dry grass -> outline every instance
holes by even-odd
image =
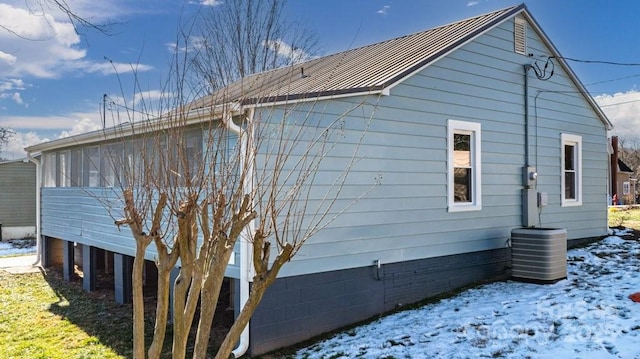
[[[609,221],[608,223],[610,227],[621,227],[619,226],[640,230],[640,207],[632,207],[609,207]]]

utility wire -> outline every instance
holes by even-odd
[[[590,86],[595,85],[612,82],[623,80],[636,77],[640,77],[640,74],[634,74],[636,75],[631,75],[623,77],[613,79],[609,80],[605,80],[603,81],[586,84],[586,86]]]
[[[640,63],[631,63],[617,62],[611,61],[589,60],[585,60],[559,56],[552,56],[549,58],[557,58],[575,62],[583,63],[596,64],[603,64],[621,66],[640,66]]]

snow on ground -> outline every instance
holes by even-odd
[[[14,247],[11,243],[7,242],[0,242],[0,257],[15,255],[32,254],[36,252],[36,246],[30,246],[22,248],[18,248]]]
[[[568,279],[549,285],[531,284],[511,281],[488,284],[464,292],[454,297],[416,309],[400,312],[347,331],[298,351],[295,356],[299,358],[543,358],[629,358],[640,359],[640,303],[632,302],[627,296],[640,291],[640,242],[612,236],[587,247],[568,251]]]

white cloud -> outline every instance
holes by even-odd
[[[217,6],[223,3],[222,1],[218,0],[200,0],[198,1],[189,1],[189,4],[193,4],[205,6]]]
[[[0,158],[5,158],[11,160],[19,159],[26,157],[26,153],[23,148],[33,145],[48,141],[49,139],[41,137],[35,132],[31,131],[23,132],[17,131],[8,143],[2,147],[2,151],[0,153]]]
[[[94,112],[79,112],[71,113],[55,116],[36,116],[32,117],[24,116],[6,116],[0,117],[0,127],[11,127],[16,133],[7,145],[2,147],[1,157],[9,159],[18,159],[27,155],[22,148],[32,145],[48,141],[51,139],[61,138],[92,131],[102,128],[102,121],[100,115],[97,110]]]
[[[0,75],[13,77],[29,75],[37,77],[53,78],[58,76],[61,67],[65,62],[81,59],[86,55],[86,50],[79,48],[80,39],[71,23],[57,21],[50,14],[38,13],[21,8],[13,7],[6,4],[0,4],[0,23],[2,27],[0,31],[0,41],[3,45],[1,54],[2,64]]]
[[[16,61],[16,57],[10,54],[0,51],[0,61],[3,62],[4,62],[5,66],[12,66],[14,65]]]
[[[467,4],[468,7],[474,6],[479,4],[479,1],[468,1]]]
[[[616,93],[612,95],[605,94],[594,97],[596,101],[610,120],[615,125],[612,134],[629,139],[640,139],[640,92],[635,90],[631,90],[623,93]]]
[[[94,62],[86,59],[87,50],[81,46],[81,40],[73,25],[67,17],[59,14],[59,10],[43,6],[39,7],[29,1],[18,2],[14,1],[15,5],[0,4],[0,42],[2,46],[0,53],[0,77],[13,77],[32,76],[38,78],[58,78],[68,72],[80,70],[86,73],[98,73],[111,76],[116,70],[121,73],[131,72],[133,67],[128,64],[116,63],[112,65],[105,62]],[[84,1],[68,1],[69,6],[80,15],[93,20],[96,10],[88,10],[93,6],[104,2]],[[150,66],[137,64],[138,71],[149,71]],[[114,7],[118,9],[117,2],[108,1],[104,3],[114,3]],[[97,17],[98,21],[104,19],[104,15]],[[97,6],[102,8],[107,12],[106,6]],[[46,1],[37,4],[51,4]],[[31,9],[24,7],[31,5]]]
[[[86,119],[90,119],[93,123],[97,125],[101,124],[101,117],[97,107],[95,112],[75,112],[61,115],[41,116],[4,116],[0,117],[0,127],[10,127],[17,131],[21,131],[25,132],[32,131],[36,131],[40,132],[45,131],[51,132],[54,131],[69,131],[80,121]]]
[[[66,131],[62,131],[58,137],[63,138],[75,135],[93,131],[98,130],[102,128],[101,124],[97,124],[93,119],[85,118],[79,119],[81,120],[76,120],[73,126],[70,130]]]
[[[24,81],[20,79],[1,79],[0,77],[0,95],[2,92],[9,91],[18,90],[22,90],[26,89]]]
[[[188,40],[188,45],[182,45],[174,42],[166,43],[165,46],[169,52],[174,53],[184,53],[188,51],[192,51],[201,49],[205,47],[207,41],[204,37],[196,36],[191,36]]]
[[[15,92],[26,90],[23,78],[30,78],[30,82],[37,78],[56,79],[71,73],[75,75],[92,74],[109,75],[148,71],[152,69],[150,65],[112,62],[104,60],[96,62],[87,58],[87,51],[69,18],[57,8],[51,0],[10,0],[0,4],[0,95],[0,99],[11,99],[19,104],[23,104],[21,95]],[[68,0],[66,3],[76,14],[92,21],[104,21],[116,16],[127,14],[125,2],[119,0],[99,2],[87,0]]]
[[[270,41],[265,44],[269,49],[276,52],[280,56],[291,60],[292,63],[298,63],[303,62],[311,58],[305,51],[299,48],[295,48],[289,45],[283,41],[279,39],[279,40]]]
[[[24,103],[19,92],[16,92],[11,95],[11,99],[15,102],[20,105],[24,104]]]
[[[387,14],[389,9],[390,9],[390,6],[388,5],[386,5],[381,8],[381,9],[376,12],[379,14],[385,15]]]
[[[83,70],[88,73],[99,73],[103,75],[121,74],[128,73],[137,73],[151,70],[153,67],[149,65],[141,64],[134,64],[111,62],[103,62],[101,63],[85,61],[80,61],[73,64],[74,67],[80,70]]]

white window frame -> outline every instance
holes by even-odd
[[[622,189],[623,195],[627,195],[631,193],[631,187],[630,182],[626,181],[622,183]]]
[[[577,135],[567,134],[562,133],[561,136],[561,169],[560,167],[561,175],[561,207],[578,206],[582,206],[582,178],[583,174],[582,169],[582,137]],[[566,198],[565,192],[566,188],[565,163],[565,146],[571,146],[575,147],[574,153],[575,173],[575,198]]]
[[[447,127],[447,149],[448,157],[447,164],[448,212],[474,211],[481,210],[482,189],[481,180],[481,127],[480,123],[452,120],[448,120]],[[471,152],[472,171],[471,180],[471,191],[472,197],[470,202],[455,202],[454,149],[454,134],[467,134],[471,135]]]

